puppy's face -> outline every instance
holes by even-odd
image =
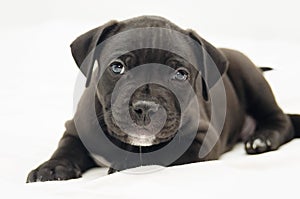
[[[81,71],[87,76],[87,85],[91,79],[90,64],[97,60],[101,77],[97,83],[97,97],[102,109],[101,118],[107,127],[108,133],[115,138],[125,143],[137,146],[149,146],[167,142],[173,138],[182,126],[190,126],[200,119],[194,116],[210,106],[204,102],[208,100],[208,88],[211,88],[220,77],[214,73],[210,75],[213,71],[211,65],[217,65],[217,73],[224,74],[227,68],[227,60],[219,51],[192,31],[185,31],[169,21],[161,17],[143,16],[120,22],[112,21],[88,32],[77,38],[71,45],[72,54]],[[193,106],[192,98],[196,95],[200,110]],[[199,68],[209,81],[206,85],[198,71]],[[101,42],[102,50],[91,53]],[[116,38],[113,37],[125,32],[129,33]],[[159,29],[153,33],[151,28]]]
[[[101,102],[103,107],[104,119],[110,134],[121,141],[132,145],[141,146],[150,146],[171,140],[176,134],[181,124],[181,118],[182,114],[192,116],[192,111],[188,108],[191,92],[185,88],[187,84],[193,85],[197,74],[195,69],[183,58],[173,53],[158,49],[139,49],[125,54],[110,61],[103,74],[98,84],[97,96]],[[170,85],[170,87],[176,88],[176,92],[186,97],[184,104],[186,108],[182,111],[182,106],[173,92],[169,87],[163,85]],[[141,84],[139,82],[147,79],[159,79],[160,84],[154,81]],[[129,73],[135,69],[139,72]],[[170,68],[164,72],[165,67]],[[144,66],[141,70],[138,66]],[[122,83],[118,84],[122,79]]]

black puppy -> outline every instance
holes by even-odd
[[[82,173],[91,168],[99,165],[99,156],[106,160],[103,163],[111,167],[110,171],[123,169],[138,166],[134,158],[127,157],[115,158],[115,151],[110,145],[103,141],[107,139],[115,146],[125,151],[132,153],[150,154],[173,145],[175,157],[172,162],[164,161],[168,155],[163,154],[155,159],[145,160],[145,164],[175,165],[217,159],[223,153],[229,150],[239,141],[244,140],[247,153],[254,154],[275,150],[283,144],[291,140],[294,136],[294,130],[290,118],[278,107],[271,90],[262,73],[247,57],[240,52],[228,49],[217,49],[194,32],[190,30],[183,30],[167,20],[159,17],[144,16],[120,22],[113,21],[90,31],[77,38],[71,45],[72,54],[78,66],[87,77],[87,87],[80,101],[74,118],[66,123],[66,130],[59,144],[58,148],[50,159],[29,174],[27,182],[58,180],[65,180],[80,177]],[[98,139],[97,128],[92,128],[93,125],[100,126],[105,137]],[[181,149],[182,142],[189,145],[182,151],[177,153],[177,149]],[[92,66],[96,63],[100,66],[94,70]],[[92,108],[95,112],[96,120],[91,114]],[[204,156],[198,152],[205,148]],[[293,116],[293,121],[297,123],[297,116]],[[173,151],[167,153],[172,157]],[[217,123],[211,122],[214,117]],[[144,68],[138,71],[139,66]]]

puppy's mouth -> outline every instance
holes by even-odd
[[[158,144],[169,141],[170,140],[175,136],[177,131],[173,130],[168,131],[167,134],[165,131],[167,130],[163,129],[159,132],[157,134],[153,133],[153,131],[144,127],[137,127],[135,132],[133,134],[132,132],[128,134],[127,135],[125,142],[134,146],[150,146]]]
[[[118,128],[113,130],[115,130],[116,131],[111,131],[111,134],[116,138],[125,143],[135,146],[141,146],[143,147],[150,146],[158,144],[169,141],[170,140],[176,135],[177,129],[178,128],[174,129],[174,127],[169,125],[165,124],[165,118],[161,118],[160,121],[156,121],[149,124],[150,125],[142,126],[138,125],[134,122],[133,125],[128,125],[122,126],[126,128],[119,129],[120,126],[115,126]],[[114,125],[116,125],[115,121],[114,120]]]
[[[169,114],[165,113],[165,117],[160,113],[157,114],[157,119],[156,117],[152,117],[153,120],[147,125],[139,125],[133,122],[131,124],[122,117],[118,117],[124,115],[120,112],[117,117],[113,117],[111,113],[107,115],[108,120],[107,124],[109,124],[108,133],[113,138],[118,140],[126,144],[139,147],[139,146],[143,147],[147,147],[168,142],[175,136],[179,127],[180,121],[180,115],[175,113]]]

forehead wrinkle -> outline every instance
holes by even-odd
[[[128,31],[118,33],[115,35],[107,39],[100,44],[102,49],[100,55],[101,59],[101,63],[109,64],[107,62],[111,61],[124,54],[138,49],[150,48],[166,50],[178,55],[184,58],[188,61],[194,58],[193,52],[190,39],[187,35],[171,29],[161,28],[157,28],[153,29],[152,27],[144,29],[132,29]]]

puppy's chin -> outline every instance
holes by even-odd
[[[155,136],[137,136],[139,137],[132,136],[128,136],[127,138],[127,142],[132,145],[137,146],[152,146],[154,144]]]
[[[109,131],[110,136],[111,136],[115,139],[124,143],[129,144],[133,146],[140,147],[148,147],[160,144],[167,143],[175,137],[176,133],[176,132],[173,134],[169,134],[167,137],[166,135],[154,134],[151,135],[150,133],[146,134],[145,133],[133,134],[134,133],[128,134],[124,133],[123,131],[121,134],[119,129],[116,131]]]

